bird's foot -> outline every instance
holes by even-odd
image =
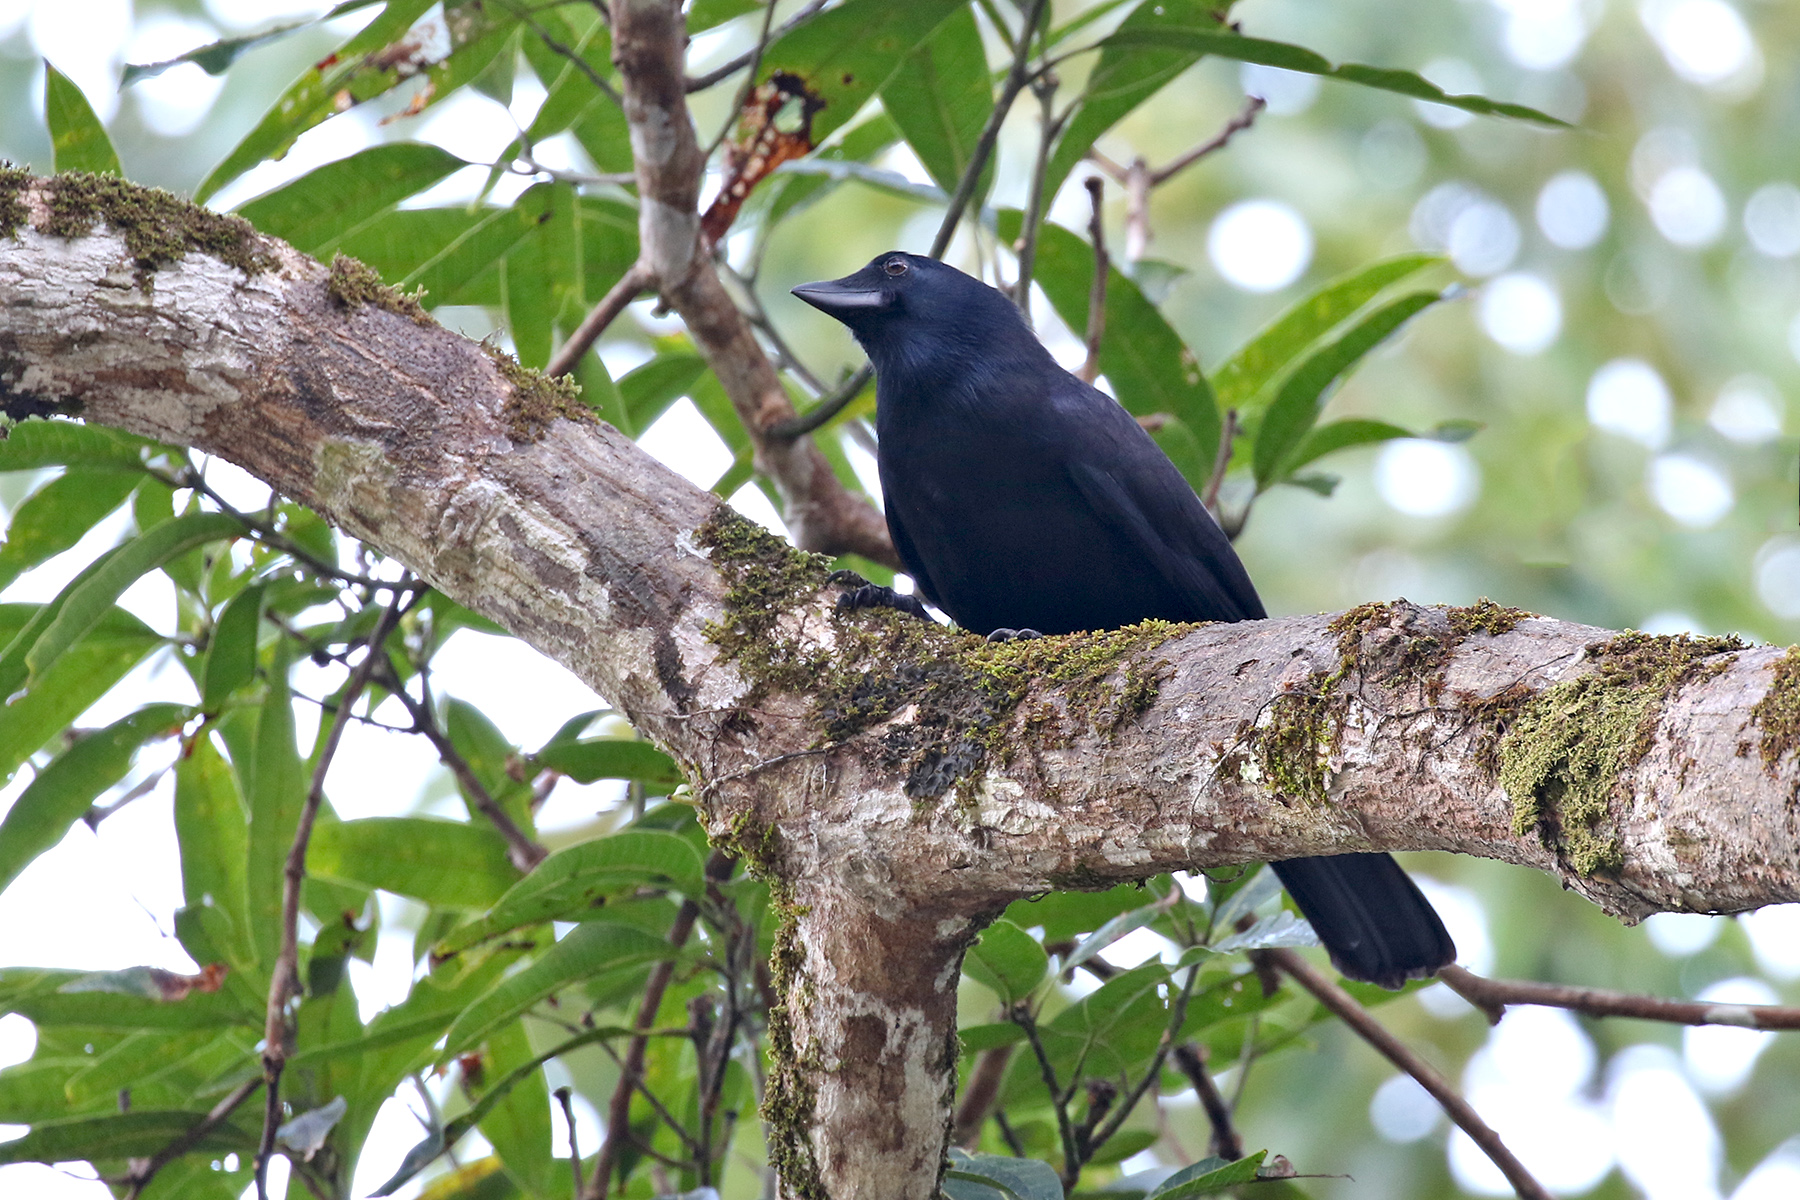
[[[1000,628],[992,631],[987,635],[985,640],[990,643],[1003,643],[1037,639],[1045,636],[1037,630],[1027,628],[1016,629],[1006,628]]]
[[[887,608],[906,613],[927,621],[933,620],[922,602],[915,596],[899,593],[890,587],[865,582],[858,586],[852,587],[839,597],[836,607],[841,613],[870,608]]]

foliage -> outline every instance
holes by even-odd
[[[346,1196],[377,1111],[393,1095],[421,1097],[427,1132],[381,1194],[427,1177],[434,1196],[569,1195],[546,1064],[603,1111],[636,1027],[651,1029],[617,1172],[634,1197],[718,1186],[728,1197],[758,1195],[766,1145],[755,1111],[767,1066],[766,970],[782,916],[764,885],[709,855],[672,760],[600,711],[577,713],[531,751],[508,740],[477,701],[432,688],[435,660],[455,631],[485,624],[290,504],[246,514],[228,507],[189,453],[67,421],[22,423],[0,446],[13,497],[0,583],[26,576],[111,519],[129,529],[50,600],[0,605],[0,774],[23,785],[0,827],[0,883],[9,882],[81,820],[97,825],[145,785],[171,778],[184,900],[174,932],[202,975],[159,977],[0,967],[0,1007],[36,1024],[36,1055],[0,1073],[0,1120],[31,1126],[0,1162],[86,1160],[112,1178],[191,1132],[219,1098],[253,1075],[279,933],[281,864],[323,742],[295,732],[303,671],[339,692],[309,699],[330,713],[386,605],[409,598],[354,720],[406,693],[412,730],[429,733],[454,777],[458,816],[358,817],[354,783],[331,775],[301,899],[308,924],[282,1135],[297,1172],[322,1195]],[[341,254],[445,317],[501,330],[527,367],[540,367],[637,256],[636,198],[612,176],[632,164],[604,24],[590,7],[355,0],[368,24],[308,63],[216,164],[186,180],[198,199],[226,195],[316,129],[366,109],[409,120],[478,95],[509,102],[529,75],[544,95],[519,138],[481,169],[475,193],[436,203],[429,193],[471,165],[446,149],[402,136],[349,153],[236,205],[253,226],[323,260]],[[1187,889],[1172,879],[1020,902],[989,928],[964,962],[962,1079],[993,1062],[999,1090],[969,1152],[953,1152],[943,1190],[955,1200],[1059,1197],[1074,1189],[1180,1200],[1257,1180],[1265,1151],[1146,1176],[1119,1164],[1159,1141],[1157,1098],[1192,1086],[1169,1059],[1177,1046],[1243,1077],[1317,1034],[1322,1008],[1250,971],[1248,953],[1310,941],[1261,870]],[[1293,42],[1245,35],[1193,0],[1101,2],[1030,31],[1007,3],[843,1],[772,41],[759,69],[795,71],[824,99],[814,153],[757,188],[740,218],[731,255],[756,295],[763,263],[852,207],[884,236],[919,207],[935,212],[968,172],[1014,45],[1032,43],[1063,107],[1030,163],[987,164],[976,199],[1035,174],[1048,200],[1097,144],[1136,139],[1183,107],[1175,82],[1206,61],[1261,63],[1333,79],[1332,100],[1386,114],[1417,97],[1543,127],[1556,121],[1522,105],[1444,92],[1415,72],[1334,62]],[[1399,438],[1466,438],[1475,423],[1377,402],[1331,418],[1332,397],[1413,318],[1455,294],[1438,254],[1384,254],[1360,245],[1339,276],[1289,295],[1282,310],[1205,323],[1168,297],[1169,272],[1115,254],[1106,270],[1095,364],[1105,383],[1235,529],[1289,486],[1329,496],[1339,481],[1314,469],[1327,455]],[[593,352],[578,367],[583,403],[633,437],[685,398],[734,458],[715,486],[732,495],[751,478],[748,439],[685,333],[636,335],[637,362],[616,374]],[[1089,327],[1098,247],[1031,205],[983,209],[965,246],[997,273],[1021,239],[1035,247],[1035,279],[1056,318],[1079,339]],[[524,874],[481,810],[493,806],[536,839],[535,814],[563,781],[619,780],[619,804]],[[145,1194],[225,1196],[242,1193],[257,1140],[252,1104],[209,1130]],[[117,176],[121,160],[87,96],[51,67],[43,104],[55,169]],[[406,999],[364,1020],[350,969],[384,937],[410,939],[420,971]],[[175,662],[185,677],[96,730],[82,715],[149,656]],[[326,36],[308,22],[226,39],[180,57],[213,73],[248,71],[239,57]],[[816,436],[845,483],[858,491],[869,404],[849,405]],[[750,0],[695,0],[689,25],[748,48],[766,23]],[[177,620],[155,629],[121,605],[147,576],[174,590]],[[1122,971],[1102,952],[1147,930],[1174,952]],[[730,117],[741,73],[694,98],[708,120]],[[418,923],[385,927],[376,891],[415,901]],[[477,1130],[494,1154],[456,1169],[445,1158]],[[785,381],[806,398],[830,390],[793,360]],[[892,172],[895,148],[915,154],[929,184]],[[153,78],[167,63],[127,69],[126,83]],[[645,1018],[639,1007],[659,972],[665,984]],[[551,142],[578,166],[545,168]]]

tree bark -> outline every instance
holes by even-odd
[[[1340,851],[1438,849],[1491,857],[1547,871],[1626,921],[1660,910],[1732,912],[1800,897],[1800,652],[1626,635],[1485,606],[1443,610],[1398,603],[1236,625],[1159,626],[998,646],[889,612],[839,614],[824,561],[784,549],[592,418],[542,420],[538,385],[470,341],[379,306],[334,299],[328,270],[275,241],[254,239],[273,266],[248,273],[197,251],[156,270],[148,290],[132,280],[133,258],[113,225],[71,239],[45,233],[47,181],[22,190],[30,220],[0,242],[0,403],[10,415],[62,413],[198,449],[235,462],[573,669],[684,765],[704,824],[769,876],[791,914],[779,971],[786,1002],[777,1130],[790,1195],[932,1197],[943,1155],[953,1080],[954,993],[961,952],[983,922],[1012,899],[1054,887],[1099,886],[1174,870]]]

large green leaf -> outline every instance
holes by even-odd
[[[616,382],[626,411],[630,417],[631,427],[621,430],[634,437],[639,435],[678,399],[689,392],[706,370],[705,361],[695,353],[679,351],[659,355],[628,372]]]
[[[101,426],[63,419],[30,419],[13,426],[0,441],[0,472],[60,465],[136,471],[143,468],[146,451],[161,448],[158,443]]]
[[[76,85],[46,60],[45,65],[44,108],[53,148],[53,168],[56,172],[79,171],[117,176],[122,174],[118,157],[103,126],[86,98]]]
[[[846,122],[892,77],[913,51],[965,0],[907,0],[906,4],[885,0],[846,0],[786,33],[767,48],[762,61],[763,79],[780,70],[799,76],[823,105],[813,118],[812,133],[815,144]]]
[[[527,139],[533,146],[566,130],[581,120],[592,106],[607,106],[617,112],[617,104],[593,85],[588,69],[604,78],[611,73],[610,52],[610,32],[606,23],[587,11],[546,9],[537,14],[538,21],[567,50],[566,54],[551,48],[542,37],[525,37],[521,50],[547,92],[527,131]],[[585,27],[578,30],[569,22],[569,17],[586,17]]]
[[[1332,452],[1353,446],[1419,436],[1405,428],[1382,421],[1366,419],[1345,419],[1313,427],[1284,465],[1290,473]]]
[[[183,553],[205,543],[242,534],[244,526],[235,518],[221,513],[197,513],[175,518],[156,526],[100,558],[72,581],[0,652],[0,695],[10,694],[29,681],[34,686],[61,655],[95,627],[110,612],[119,596],[137,579]]]
[[[1007,1200],[1061,1200],[1063,1193],[1061,1181],[1056,1172],[1048,1163],[1038,1159],[982,1154],[970,1154],[958,1148],[951,1150],[943,1190],[950,1200],[992,1200],[995,1196]]]
[[[264,584],[252,584],[232,598],[223,609],[214,625],[201,674],[202,708],[215,712],[239,688],[251,683],[255,678],[258,633],[260,629],[265,588]]]
[[[1195,1200],[1199,1197],[1216,1195],[1236,1186],[1255,1181],[1267,1151],[1258,1151],[1234,1162],[1218,1157],[1211,1157],[1177,1171],[1153,1191],[1149,1200]]]
[[[472,1003],[456,1019],[445,1038],[444,1054],[457,1054],[478,1043],[494,1029],[517,1018],[523,1012],[564,987],[603,974],[674,956],[676,952],[666,940],[631,925],[600,921],[581,924],[542,954],[537,960],[496,984]]]
[[[816,167],[834,164],[866,164],[902,138],[899,128],[889,113],[883,111],[847,130],[830,145],[819,150],[808,160],[786,164],[762,187],[752,194],[751,207],[766,203],[762,221],[767,228],[822,198],[847,177],[822,173],[799,174],[794,172],[804,162]]]
[[[125,64],[122,74],[121,89],[141,80],[154,77],[178,65],[193,63],[212,76],[223,75],[240,56],[250,50],[285,37],[299,30],[386,1],[382,0],[345,0],[326,12],[306,20],[280,25],[252,34],[225,38],[202,46],[170,59],[148,64]]]
[[[250,942],[247,886],[248,822],[235,777],[206,730],[192,736],[176,768],[174,819],[180,853],[184,899],[189,908],[216,912],[225,934],[211,936],[217,950],[226,954],[236,967],[255,960]]]
[[[1130,278],[1109,265],[1099,367],[1121,404],[1136,417],[1159,413],[1174,417],[1188,436],[1185,441],[1159,437],[1159,442],[1195,488],[1205,486],[1220,435],[1220,418],[1211,389],[1194,354]],[[1036,279],[1064,323],[1079,335],[1086,330],[1094,270],[1093,249],[1075,233],[1047,222],[1039,230]],[[1000,215],[999,230],[1004,242],[1018,237],[1023,215],[1009,209]]]
[[[1104,41],[1106,46],[1131,49],[1176,47],[1184,50],[1335,79],[1450,106],[1477,114],[1503,116],[1566,129],[1568,123],[1525,105],[1497,101],[1477,95],[1450,95],[1415,72],[1353,64],[1334,65],[1313,51],[1287,43],[1249,37],[1219,27],[1216,23],[1163,26],[1154,30],[1131,26],[1129,21]]]
[[[600,779],[636,780],[648,785],[658,794],[663,794],[684,782],[684,775],[669,756],[649,743],[615,738],[594,739],[551,742],[532,757],[539,766],[556,770],[582,783],[590,783]]]
[[[552,1189],[552,1172],[556,1164],[552,1152],[551,1102],[545,1077],[533,1053],[527,1031],[521,1022],[493,1030],[489,1035],[484,1069],[496,1084],[506,1088],[480,1119],[478,1127],[529,1196],[546,1196]]]
[[[668,888],[697,899],[705,893],[701,855],[686,839],[664,831],[631,829],[553,852],[526,877],[517,881],[481,918],[453,932],[435,950],[445,956],[515,929],[553,919],[576,920],[595,913],[608,897],[644,886]]]
[[[1220,409],[1235,408],[1245,417],[1257,415],[1262,407],[1255,402],[1269,383],[1294,364],[1305,351],[1357,312],[1388,286],[1445,260],[1437,254],[1408,254],[1378,262],[1332,281],[1290,306],[1215,371],[1211,380]]]
[[[102,1159],[107,1160],[152,1156],[184,1136],[208,1115],[203,1111],[152,1111],[146,1110],[41,1122],[21,1138],[0,1144],[0,1164]],[[257,1136],[227,1119],[196,1141],[195,1150],[252,1153],[258,1146]]]
[[[69,469],[40,488],[14,510],[6,527],[5,545],[0,547],[0,589],[13,581],[20,573],[75,545],[96,523],[124,502],[142,477],[133,472],[79,467]]]
[[[148,740],[178,731],[191,712],[185,705],[153,703],[107,727],[84,736],[40,771],[0,821],[0,889],[8,885],[32,860],[56,844],[93,803],[96,798],[126,774],[139,747]]]
[[[402,200],[424,190],[467,164],[459,158],[429,144],[402,142],[375,146],[318,168],[239,207],[238,212],[261,231],[289,242],[301,252],[323,259],[368,224],[389,211]]]
[[[89,1107],[97,1100],[109,1099],[116,1103],[121,1088],[136,1088],[177,1067],[187,1056],[220,1036],[216,1030],[202,1029],[182,1032],[144,1031],[129,1035],[103,1053],[92,1057],[85,1068],[73,1074],[64,1086],[67,1099],[77,1109]]]
[[[307,861],[309,873],[410,896],[444,910],[484,909],[498,901],[518,879],[518,871],[509,863],[505,841],[490,829],[464,822],[422,817],[378,817],[320,825],[309,846]]]
[[[30,691],[0,708],[0,778],[10,779],[21,763],[55,737],[164,640],[131,613],[115,608],[108,611],[86,636],[39,677]],[[12,642],[49,606],[0,603],[0,642]]]
[[[246,882],[251,936],[258,962],[270,970],[277,959],[280,944],[286,859],[293,842],[309,785],[297,747],[285,639],[277,643],[276,659],[269,672],[269,684],[249,745],[249,762],[245,763],[239,753],[240,743],[228,740],[247,802],[249,815]]]
[[[123,1030],[144,1029],[182,1030],[242,1025],[261,1028],[262,1012],[245,1008],[228,991],[208,992],[192,991],[179,1001],[162,1001],[145,996],[95,990],[63,990],[71,985],[84,986],[93,979],[91,973],[37,968],[0,968],[0,1012],[17,1012],[41,1026],[75,1026]]]
[[[1375,309],[1338,338],[1315,352],[1284,381],[1258,427],[1252,459],[1258,490],[1267,488],[1287,476],[1289,459],[1317,421],[1329,386],[1343,378],[1366,354],[1398,330],[1411,316],[1442,299],[1440,292],[1417,292],[1399,298]]]
[[[194,201],[202,203],[229,182],[260,162],[283,157],[301,134],[338,112],[342,95],[360,103],[392,88],[401,78],[398,66],[369,62],[369,56],[397,41],[434,4],[436,0],[388,0],[382,13],[327,58],[307,71],[281,96],[259,122],[195,190]]]
[[[987,61],[972,7],[956,8],[882,86],[883,108],[898,125],[930,176],[947,193],[953,193],[972,158],[977,140],[992,111],[994,100]],[[984,175],[991,181],[992,158]],[[977,207],[985,187],[975,195]]]
[[[1022,1000],[1042,982],[1048,970],[1048,958],[1041,944],[1027,932],[1003,918],[989,926],[964,958],[964,973],[994,991],[1004,1003],[1010,1005]]]

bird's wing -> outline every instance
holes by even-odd
[[[945,608],[902,522],[894,505],[890,503],[885,506],[886,521],[893,544],[902,564],[913,580],[917,591],[927,603],[941,610]]]
[[[1140,447],[1125,439],[1117,468],[1096,466],[1091,460],[1071,459],[1066,467],[1074,485],[1096,514],[1126,537],[1129,542],[1191,606],[1187,619],[1230,621],[1263,618],[1267,613],[1227,537],[1179,472],[1145,434]]]

